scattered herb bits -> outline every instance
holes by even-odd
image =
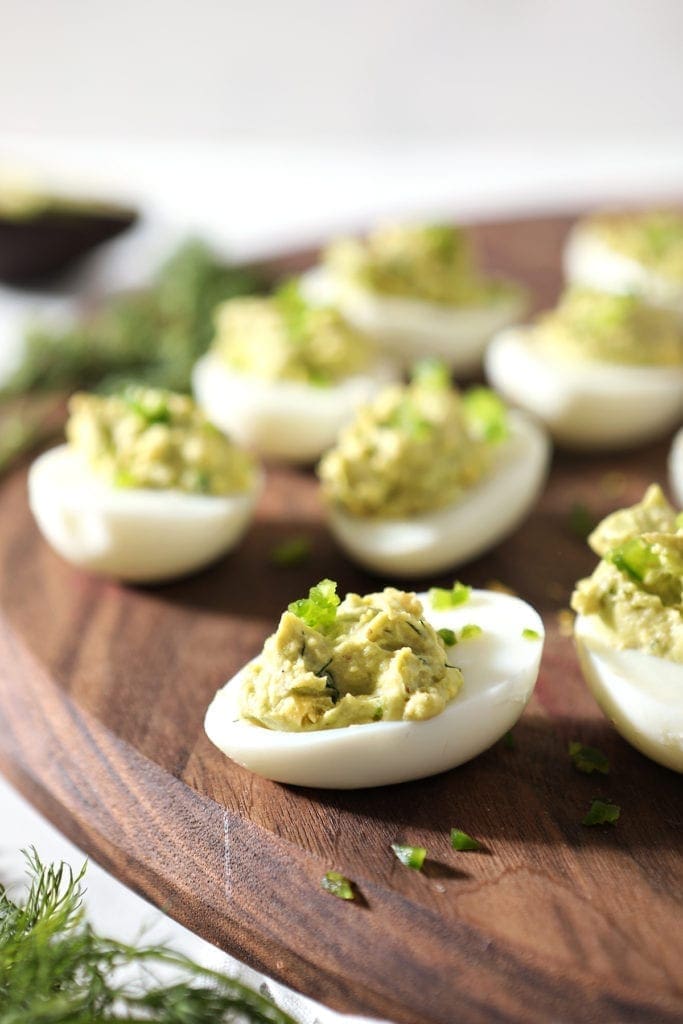
[[[443,610],[461,605],[468,601],[471,593],[471,587],[456,581],[451,589],[442,588],[436,587],[430,588],[429,593],[430,602],[434,610]]]
[[[343,900],[355,900],[355,893],[353,883],[341,873],[334,871],[330,871],[325,873],[321,881],[322,888],[327,892]]]
[[[535,630],[530,628],[526,628],[522,630],[522,637],[529,640],[536,641],[541,640],[541,635]]]
[[[274,547],[271,553],[271,559],[272,564],[280,568],[298,567],[306,563],[309,559],[311,555],[311,546],[309,541],[304,537],[293,537],[283,541]]]
[[[465,625],[461,630],[459,639],[463,641],[476,637],[482,634],[483,630],[479,625],[471,623]]]
[[[516,745],[516,740],[512,730],[509,730],[503,737],[502,741],[505,748],[510,750],[515,749]]]
[[[456,634],[452,629],[446,628],[440,628],[437,632],[447,647],[450,647],[455,645],[457,641]]]
[[[336,592],[337,585],[335,581],[323,579],[316,585],[310,588],[308,597],[297,600],[289,604],[288,609],[312,628],[323,631],[335,623],[337,607],[340,603],[340,599]]]
[[[606,775],[609,773],[609,762],[605,754],[599,749],[584,745],[577,741],[571,741],[569,745],[569,755],[574,766],[579,771],[586,774],[591,774],[595,772]]]
[[[586,815],[582,820],[582,824],[586,826],[591,826],[603,824],[615,824],[619,818],[621,808],[617,805],[598,799],[594,799]]]
[[[392,843],[391,847],[398,860],[404,865],[415,870],[421,870],[427,854],[426,848],[396,843]]]
[[[481,844],[475,839],[460,829],[452,828],[450,832],[450,838],[451,846],[454,850],[461,851],[472,851],[481,849]]]
[[[584,504],[576,502],[572,506],[569,515],[569,526],[572,532],[582,540],[586,539],[596,526],[596,522],[595,518],[590,512]]]

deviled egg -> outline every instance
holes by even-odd
[[[224,753],[253,772],[278,782],[324,788],[360,788],[402,782],[446,771],[476,756],[502,737],[519,718],[532,693],[538,673],[543,644],[543,626],[537,613],[526,603],[507,594],[472,591],[458,583],[452,589],[416,595],[391,588],[364,596],[349,593],[341,603],[334,582],[325,579],[283,613],[277,630],[266,642],[262,653],[217,692],[206,714],[205,729],[210,739]]]
[[[521,318],[528,300],[524,289],[509,281],[484,276],[477,270],[469,240],[462,229],[443,225],[390,225],[377,228],[363,240],[342,238],[325,251],[322,265],[302,277],[302,289],[312,301],[335,303],[352,324],[373,337],[387,352],[407,366],[422,357],[439,357],[458,375],[471,375],[479,369],[486,344],[497,331]]]
[[[550,448],[546,433],[522,414],[508,412],[494,393],[478,387],[462,396],[452,387],[444,367],[433,362],[419,363],[410,386],[391,386],[379,394],[341,434],[337,445],[323,456],[318,469],[332,533],[349,556],[365,568],[392,576],[419,576],[457,566],[471,560],[512,532],[529,512],[544,485]]]
[[[185,575],[210,563],[233,547],[246,531],[260,488],[260,474],[249,456],[233,444],[203,416],[189,397],[156,389],[132,387],[119,395],[106,396],[79,394],[72,396],[66,430],[68,442],[40,455],[30,468],[28,483],[30,506],[43,536],[61,556],[83,569],[128,581],[155,582]]]
[[[625,739],[653,760],[677,771],[683,771],[683,525],[657,485],[651,485],[640,504],[609,515],[589,537],[590,546],[602,558],[592,576],[578,583],[572,598],[572,607],[579,613],[575,623],[575,637],[581,665],[587,683],[601,708]]]
[[[616,295],[573,286],[564,292],[555,310],[540,316],[533,325],[506,330],[495,338],[486,353],[486,370],[489,380],[509,401],[531,412],[545,423],[559,443],[576,449],[618,449],[649,441],[674,427],[683,415],[683,332],[673,313],[647,306],[634,295]]]
[[[669,457],[669,473],[672,493],[679,507],[683,508],[683,427],[676,435],[673,441]]]
[[[369,399],[382,384],[396,376],[392,365],[378,357],[372,342],[345,321],[341,314],[331,307],[316,307],[304,300],[295,281],[287,283],[271,297],[235,298],[220,305],[216,314],[216,335],[211,350],[197,362],[193,374],[193,387],[197,400],[211,420],[236,439],[264,456],[297,462],[311,462],[332,444],[340,428],[352,417],[355,409]]]
[[[566,245],[564,258],[566,275],[570,282],[608,292],[635,294],[651,305],[673,311],[683,322],[683,212],[673,210],[657,209],[636,213],[604,213],[579,222],[571,231]]]

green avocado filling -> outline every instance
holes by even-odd
[[[683,333],[675,315],[667,310],[651,308],[633,294],[609,294],[582,287],[570,287],[563,294],[556,308],[538,318],[534,329],[540,346],[564,359],[574,361],[598,361],[617,364],[638,365],[676,366],[683,364]]]
[[[217,308],[215,315],[216,332],[211,351],[237,372],[268,381],[296,381],[323,387],[334,384],[346,377],[362,372],[374,361],[375,353],[372,342],[354,328],[334,308],[313,306],[304,300],[295,281],[291,281],[280,287],[271,297],[242,297],[228,300]]]
[[[683,663],[683,528],[677,526],[676,512],[667,502],[659,486],[651,485],[641,503],[608,516],[589,537],[589,544],[602,559],[591,577],[579,582],[572,597],[572,608],[581,614],[599,616],[605,626],[613,646],[620,649],[640,649],[646,653]]]
[[[493,395],[496,429],[491,432],[491,404],[479,401],[470,406],[446,380],[433,376],[426,378],[418,373],[409,386],[391,386],[382,391],[372,403],[360,409],[354,421],[342,431],[336,447],[327,452],[319,464],[318,472],[326,500],[353,515],[382,518],[411,516],[435,510],[451,503],[483,477],[491,466],[497,441],[506,435],[504,408]]]
[[[242,492],[248,489],[253,481],[254,467],[250,457],[213,426],[189,397],[165,390],[132,386],[121,393],[109,396],[79,393],[71,397],[66,432],[69,445],[84,456],[96,474],[119,488],[173,489],[191,493],[222,495]]]
[[[637,214],[602,215],[589,220],[588,226],[614,251],[638,262],[675,283],[683,283],[683,213],[672,210],[660,209]]]
[[[333,243],[324,254],[324,263],[335,276],[381,295],[402,297],[455,307],[493,304],[517,292],[516,288],[508,283],[483,276],[476,267],[470,240],[461,228],[443,225],[404,225],[383,225],[370,233],[364,240],[345,238]]]
[[[239,702],[240,716],[267,728],[283,731],[312,731],[380,721],[423,720],[437,715],[457,696],[463,681],[460,670],[448,664],[445,644],[424,616],[424,610],[416,595],[391,588],[361,597],[353,592],[340,601],[334,581],[324,580],[310,590],[308,597],[292,603],[282,616],[277,631],[266,640],[261,656],[247,668]]]

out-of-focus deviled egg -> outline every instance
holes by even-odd
[[[575,637],[584,677],[599,705],[625,739],[650,758],[676,771],[683,771],[683,520],[666,501],[659,486],[651,485],[640,504],[609,515],[589,537],[590,546],[602,558],[592,576],[578,583],[572,598],[572,607],[579,613],[575,623]]]
[[[443,365],[427,360],[417,366],[410,386],[388,386],[371,404],[360,409],[355,420],[341,433],[337,446],[325,454],[318,469],[332,533],[349,556],[364,567],[391,576],[419,576],[457,566],[472,559],[513,531],[532,508],[545,482],[550,447],[545,431],[522,414],[508,412],[494,393],[478,387],[462,396],[453,388]]]
[[[394,357],[408,365],[420,358],[433,356],[442,359],[456,375],[470,376],[480,368],[484,348],[494,333],[521,318],[527,303],[526,291],[515,283],[483,275],[476,267],[470,241],[463,229],[442,225],[390,225],[376,228],[364,239],[343,239],[333,243],[325,252],[322,265],[302,277],[304,293],[314,301],[330,301],[337,305],[353,324],[370,335]]]
[[[565,250],[565,272],[570,282],[608,292],[636,294],[651,305],[671,310],[683,322],[683,212],[657,209],[638,213],[604,213],[579,222],[570,233]]]
[[[43,536],[63,558],[89,571],[133,582],[156,582],[186,575],[219,558],[239,541],[248,526],[262,479],[251,458],[214,427],[187,396],[151,388],[131,387],[120,394],[108,396],[77,394],[72,397],[66,431],[68,443],[47,451],[32,464],[28,479],[30,505]]]
[[[672,492],[675,500],[679,507],[683,507],[683,428],[676,435],[673,441],[669,457],[669,473]]]
[[[419,595],[390,588],[363,597],[349,593],[341,603],[333,581],[323,580],[303,599],[291,603],[261,653],[217,693],[206,714],[205,729],[212,742],[232,759],[261,776],[289,784],[327,788],[357,788],[398,783],[448,770],[476,756],[504,735],[519,718],[535,686],[543,645],[543,627],[539,615],[525,602],[505,594],[471,590],[463,585]]]
[[[373,395],[379,386],[397,374],[392,365],[378,356],[373,343],[347,322],[334,308],[313,306],[304,299],[295,280],[283,285],[272,297],[235,298],[220,305],[216,313],[216,334],[211,350],[197,362],[192,376],[195,396],[211,420],[242,443],[267,457],[298,462],[311,462],[333,443],[340,428],[352,417],[355,409]]]
[[[489,380],[508,400],[534,414],[545,423],[559,443],[576,449],[618,449],[649,441],[676,426],[683,415],[683,332],[673,313],[645,305],[635,295],[617,295],[574,286],[565,291],[555,309],[540,316],[532,325],[505,330],[494,339],[486,354],[486,370]]]

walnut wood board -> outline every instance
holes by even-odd
[[[263,781],[225,759],[202,734],[203,713],[215,690],[258,650],[286,604],[323,576],[336,578],[342,590],[374,590],[384,582],[352,568],[324,529],[314,477],[307,470],[273,469],[251,533],[241,549],[188,581],[156,588],[130,588],[88,577],[65,564],[43,544],[28,513],[23,470],[6,479],[0,490],[0,768],[35,805],[101,864],[183,923],[250,964],[339,1009],[380,1015],[408,1024],[467,1022],[674,1022],[683,1018],[683,897],[681,779],[629,748],[603,717],[582,682],[571,642],[557,627],[575,580],[591,571],[595,559],[569,527],[569,508],[578,501],[598,516],[639,498],[650,480],[665,481],[665,443],[615,458],[556,455],[546,493],[530,519],[496,550],[457,573],[475,586],[503,580],[543,613],[548,635],[537,692],[516,729],[514,749],[500,743],[468,765],[428,780],[375,790],[341,792],[294,788]],[[559,253],[569,220],[557,218],[482,225],[474,230],[487,264],[531,285],[538,306],[552,302],[560,285]],[[572,738],[603,748],[612,763],[608,778],[576,774],[566,753]],[[267,556],[277,541],[301,533],[312,539],[312,562],[296,569],[275,570]],[[579,823],[594,796],[612,799],[623,807],[617,827],[585,828]],[[347,904],[320,890],[321,875],[333,868],[355,880],[362,898]],[[400,866],[388,846],[397,839],[426,846],[430,857],[421,874]],[[486,844],[482,853],[457,854],[449,848],[449,827],[460,826]],[[445,585],[453,579],[450,573],[420,582]]]

